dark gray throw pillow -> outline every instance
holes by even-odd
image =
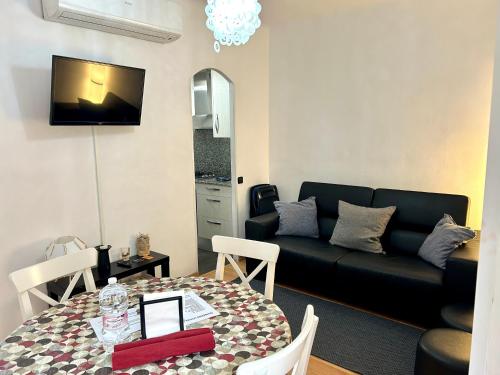
[[[475,232],[469,228],[457,225],[451,216],[446,213],[443,218],[438,222],[432,232],[425,240],[418,252],[418,256],[430,263],[442,269],[446,269],[446,264],[449,257],[454,250],[464,242],[475,237]]]
[[[379,239],[384,233],[387,225],[396,208],[395,206],[383,208],[374,208],[358,206],[343,201],[339,201],[338,212],[339,210],[339,217],[335,226],[330,242],[332,244],[352,249],[375,253],[383,253],[383,249]]]
[[[315,238],[319,238],[319,232],[317,218],[317,209],[315,197],[311,197],[299,202],[287,202],[275,201],[274,204],[279,216],[279,228],[275,235],[286,235],[310,237]]]

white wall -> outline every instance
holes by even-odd
[[[91,131],[89,127],[52,127],[48,126],[50,84],[51,54],[58,54],[146,68],[146,80],[142,125],[138,127],[103,127],[96,129],[98,162],[102,185],[104,240],[116,248],[127,245],[132,237],[139,232],[150,233],[153,249],[170,255],[172,275],[185,275],[197,271],[193,149],[190,95],[191,75],[205,67],[215,67],[226,73],[236,85],[237,174],[246,177],[246,184],[239,186],[242,223],[247,212],[245,199],[247,186],[267,179],[268,119],[268,35],[264,28],[244,47],[223,50],[219,56],[213,52],[213,40],[205,25],[203,3],[196,0],[183,0],[185,25],[185,35],[175,43],[163,45],[45,21],[41,17],[40,0],[11,1],[0,13],[0,116],[2,156],[0,160],[0,246],[2,253],[0,260],[0,337],[4,336],[20,323],[16,296],[7,275],[10,271],[42,261],[45,247],[53,238],[67,234],[77,234],[91,246],[99,243],[99,229]]]
[[[386,0],[362,1],[319,1],[313,6],[303,3],[294,14],[276,4],[270,30],[270,181],[279,186],[281,199],[296,200],[300,184],[305,180],[427,191],[464,194],[471,198],[469,225],[479,229],[481,221],[494,46],[495,0],[471,0],[413,1]]]
[[[241,76],[246,76],[246,72],[252,72],[252,74],[239,82],[235,82],[235,111],[236,175],[244,177],[244,183],[238,185],[237,193],[238,205],[238,233],[240,237],[244,237],[244,225],[249,213],[249,188],[254,185],[269,182],[269,48],[269,34],[267,28],[262,28],[254,36],[255,42],[247,47],[252,47],[248,58],[242,58],[241,53],[235,48],[223,49],[224,61],[215,67],[226,73],[229,78]]]
[[[490,130],[489,137],[483,223],[481,237],[481,245],[475,305],[473,338],[471,358],[470,374],[500,375],[500,358],[499,354],[500,340],[500,259],[499,255],[500,217],[500,201],[499,197],[500,183],[500,29],[497,25],[496,42],[496,54]]]

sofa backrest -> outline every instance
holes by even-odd
[[[330,239],[332,235],[334,227],[338,218],[338,203],[340,199],[349,203],[361,206],[370,207],[372,200],[374,191],[372,188],[346,185],[312,182],[304,182],[301,187],[299,197],[299,201],[315,195],[318,211],[318,221],[320,236],[323,239]]]
[[[381,240],[385,251],[390,252],[401,253],[409,255],[416,255],[420,247],[426,238],[432,231],[437,222],[442,218],[445,213],[451,215],[457,224],[462,225],[466,224],[469,202],[468,196],[420,192],[386,189],[376,189],[374,192],[372,206],[378,208],[390,206],[396,206],[397,208],[389,223],[385,233]]]

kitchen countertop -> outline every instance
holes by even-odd
[[[231,187],[232,185],[231,181],[217,181],[216,178],[195,178],[195,182],[197,183],[214,185]]]

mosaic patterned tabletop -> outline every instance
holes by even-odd
[[[181,289],[194,291],[216,309],[220,315],[192,325],[188,328],[210,327],[215,335],[216,346],[213,351],[168,358],[162,361],[115,372],[115,374],[147,375],[152,374],[181,374],[185,375],[204,374],[233,374],[240,364],[268,356],[286,346],[291,340],[290,327],[281,309],[258,292],[233,283],[203,278],[190,278],[186,277],[139,280],[127,285],[130,307],[137,306],[140,294]],[[0,344],[0,374],[45,374],[49,375],[70,374],[93,374],[100,375],[111,374],[111,356],[103,350],[87,320],[99,315],[98,293],[84,293],[62,304],[52,307],[24,323]],[[140,339],[140,331],[132,335],[132,340]]]

